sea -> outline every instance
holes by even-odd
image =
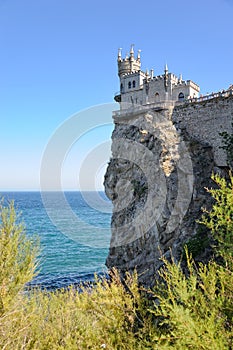
[[[13,200],[18,216],[18,220],[24,223],[27,236],[33,238],[39,238],[40,246],[40,251],[38,259],[38,263],[37,276],[29,283],[29,287],[39,287],[43,289],[52,290],[61,288],[65,288],[71,285],[79,285],[83,282],[93,281],[95,275],[101,276],[107,273],[105,263],[109,248],[111,233],[110,227],[111,219],[111,204],[103,192],[86,192],[84,193],[72,191],[63,193],[53,192],[49,192],[45,194],[40,192],[1,192],[0,196],[3,197],[6,204]]]

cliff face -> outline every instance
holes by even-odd
[[[183,110],[178,111],[172,108],[157,111],[152,109],[138,111],[134,110],[115,116],[115,127],[112,137],[112,156],[105,177],[105,189],[107,196],[113,201],[112,230],[112,235],[109,253],[106,264],[109,268],[115,266],[123,272],[127,270],[131,271],[137,268],[139,279],[142,283],[148,285],[153,284],[154,278],[158,269],[161,265],[160,257],[162,253],[169,257],[171,249],[175,258],[179,259],[184,243],[197,233],[198,227],[196,220],[201,214],[201,208],[209,205],[209,198],[204,188],[212,186],[210,178],[211,174],[216,167],[215,155],[212,145],[185,127],[180,115]]]

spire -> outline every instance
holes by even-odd
[[[131,45],[130,54],[130,65],[131,73],[133,71],[133,67],[134,57],[134,44]]]
[[[119,48],[118,51],[118,61],[122,60],[121,59],[122,53],[122,48]]]
[[[139,48],[137,56],[137,59],[140,63],[140,56],[141,50]]]
[[[180,74],[179,77],[179,83],[182,84],[182,74]]]
[[[131,44],[130,54],[131,55],[129,56],[134,58],[134,44]]]
[[[164,69],[164,84],[165,90],[167,93],[168,87],[168,67],[166,62]]]

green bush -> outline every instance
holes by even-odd
[[[159,272],[161,281],[157,282],[154,294],[157,300],[150,312],[154,314],[159,321],[158,326],[160,330],[160,337],[156,334],[154,338],[160,349],[208,349],[213,350],[232,349],[233,341],[233,248],[233,178],[230,173],[230,183],[216,174],[211,177],[219,187],[216,189],[207,189],[215,201],[210,211],[205,210],[200,223],[209,229],[216,243],[215,248],[222,258],[220,265],[211,260],[208,265],[200,264],[197,268],[189,250],[190,246],[186,246],[186,256],[188,272],[184,273],[181,268],[181,264],[176,264],[174,261],[170,262],[162,258],[165,267]]]
[[[1,202],[0,207],[0,272],[1,270],[0,279],[0,314],[7,310],[15,300],[16,296],[22,292],[26,283],[30,281],[35,276],[36,262],[36,258],[38,251],[38,245],[31,241],[26,236],[24,227],[22,223],[17,223],[17,216],[14,208],[14,204],[12,201],[8,207],[4,207]]]
[[[207,189],[215,201],[212,208],[209,212],[204,208],[204,214],[200,222],[208,228],[211,232],[213,237],[218,243],[218,247],[216,247],[225,258],[229,255],[233,256],[233,177],[230,172],[230,179],[227,183],[226,179],[222,178],[218,175],[213,175],[212,179],[218,187],[217,189]]]
[[[231,238],[232,234],[232,201],[233,181],[228,184],[218,177],[213,177],[220,187],[209,191],[216,201],[212,211],[205,213],[202,219],[203,224],[210,229],[215,239],[219,243],[218,250],[222,255],[221,265],[211,260],[208,265],[200,264],[197,268],[186,246],[187,272],[182,271],[181,264],[163,259],[163,268],[159,271],[160,279],[156,281],[153,291],[138,286],[137,274],[127,274],[123,282],[118,271],[113,269],[110,281],[106,279],[100,280],[97,277],[95,285],[84,285],[80,294],[73,288],[49,293],[38,289],[26,293],[23,288],[26,282],[33,278],[35,272],[37,248],[26,236],[22,224],[16,224],[17,218],[12,204],[7,208],[1,207],[0,246],[1,289],[0,338],[0,348],[7,350],[31,349],[42,350],[64,349],[71,350],[81,349],[138,350],[154,349],[165,350],[174,349],[185,350],[189,349],[218,350],[233,349],[233,271]]]
[[[157,300],[150,312],[154,314],[158,320],[158,330],[160,330],[160,334],[155,334],[153,339],[159,347],[159,349],[177,349],[216,350],[231,349],[233,338],[233,327],[232,320],[233,314],[232,299],[233,273],[227,269],[219,266],[214,262],[211,262],[207,265],[201,265],[197,268],[194,262],[186,249],[186,256],[188,263],[188,275],[183,274],[180,264],[163,259],[164,264],[164,268],[160,271],[160,275],[163,282],[157,283],[154,294]]]

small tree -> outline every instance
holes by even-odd
[[[224,178],[222,178],[218,175],[212,175],[212,180],[217,184],[218,188],[216,189],[207,189],[207,192],[209,192],[215,201],[211,210],[210,211],[204,210],[204,214],[200,222],[209,228],[214,238],[218,243],[217,249],[220,251],[221,255],[227,256],[228,255],[233,256],[233,177],[231,173],[229,174],[230,180],[228,183]]]
[[[14,208],[14,204],[12,201],[6,208],[1,202],[0,207],[0,314],[3,314],[10,306],[14,302],[15,298],[24,288],[26,283],[32,280],[35,275],[36,265],[36,259],[38,252],[38,245],[26,236],[24,226],[22,223],[17,223],[17,216]]]

